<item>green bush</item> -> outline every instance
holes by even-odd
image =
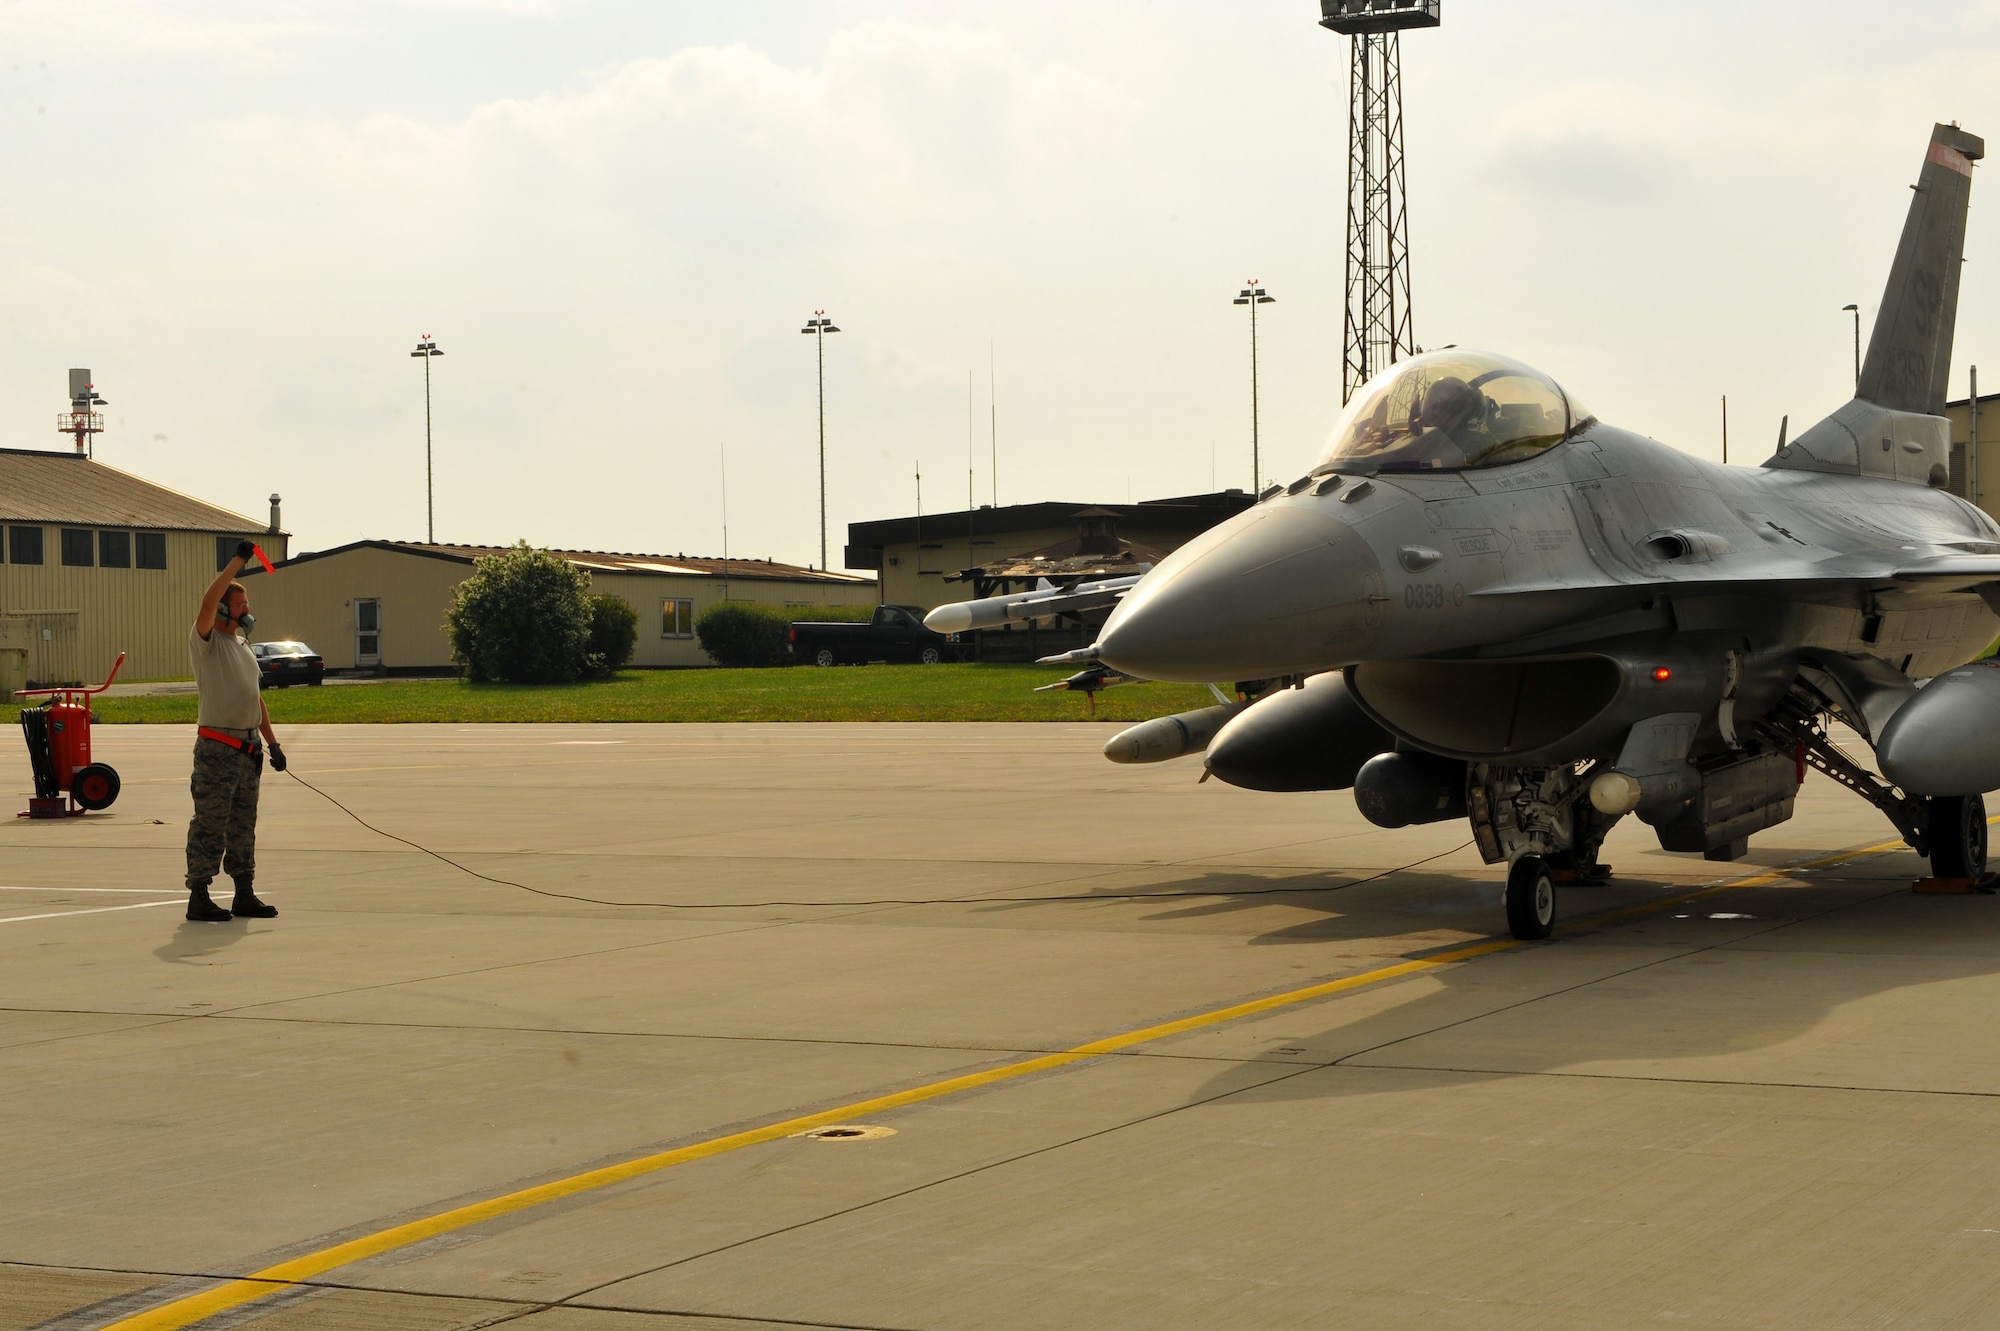
[[[728,601],[702,612],[696,622],[695,631],[699,645],[718,665],[737,668],[783,666],[791,663],[788,647],[789,618],[771,612],[777,608]]]
[[[590,673],[599,676],[609,676],[631,661],[636,649],[638,629],[638,611],[621,597],[594,594],[587,597],[590,609],[588,648]]]
[[[530,547],[523,541],[504,553],[477,559],[473,574],[457,587],[444,621],[454,658],[470,681],[527,684],[569,683],[589,674],[593,613],[588,597],[589,576],[555,553]]]

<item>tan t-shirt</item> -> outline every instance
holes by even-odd
[[[190,656],[199,696],[198,725],[243,731],[258,727],[263,717],[258,689],[259,667],[250,647],[238,634],[214,627],[205,641],[196,629],[190,628]]]

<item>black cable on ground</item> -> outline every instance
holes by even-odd
[[[1176,890],[1136,892],[825,901],[681,902],[643,901],[612,901],[542,889],[485,874],[416,842],[373,825],[333,797],[288,768],[285,774],[326,800],[369,831],[398,842],[480,880],[545,897],[610,907],[639,907],[682,910],[777,908],[844,908],[882,906],[963,904],[968,905],[1235,897],[1312,894],[1344,890],[1410,870],[1470,847],[1471,840],[1433,855],[1362,878],[1330,886],[1273,887],[1231,890]]]

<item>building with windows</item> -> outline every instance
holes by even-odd
[[[1951,424],[1951,440],[1949,460],[1949,492],[1971,501],[1991,514],[2000,508],[2000,394],[1979,396],[1976,406],[1970,397],[1947,402],[1944,414]],[[1975,433],[1979,496],[1971,493]]]
[[[275,562],[287,554],[288,535],[280,530],[275,496],[268,524],[196,499],[74,452],[0,449],[0,558],[0,682],[25,678],[37,684],[101,681],[121,650],[128,656],[121,678],[175,678],[190,674],[187,640],[200,595],[243,538],[258,542]]]
[[[255,636],[261,641],[301,640],[322,656],[327,668],[421,673],[450,668],[452,658],[443,620],[458,584],[471,574],[477,558],[504,553],[505,547],[364,541],[286,559],[269,575],[256,570],[244,577],[258,620]],[[684,667],[713,665],[694,637],[694,621],[709,608],[726,600],[792,608],[873,605],[879,596],[873,578],[810,569],[761,560],[554,550],[590,576],[592,593],[623,597],[640,615],[633,666]]]

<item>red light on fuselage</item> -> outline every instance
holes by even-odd
[[[1669,668],[1663,666],[1654,668],[1652,675],[1653,679],[1659,682],[1665,682],[1671,679],[1671,672]]]

